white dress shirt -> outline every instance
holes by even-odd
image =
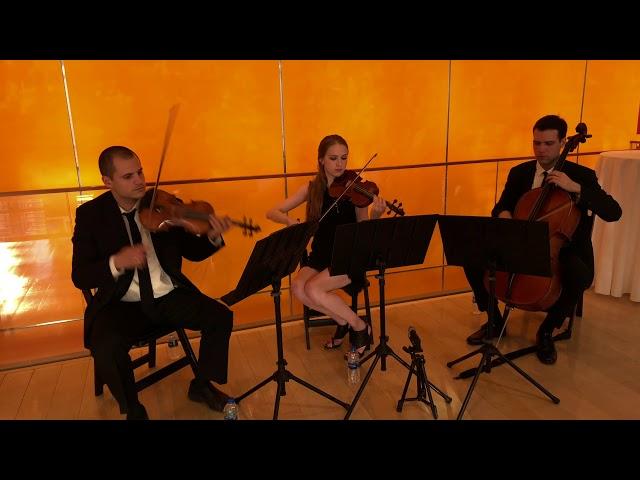
[[[544,179],[544,173],[545,171],[541,165],[537,162],[536,163],[536,171],[534,177],[533,183],[531,188],[534,189],[542,186],[542,183]],[[545,172],[549,173],[553,171],[555,167],[551,168]]]
[[[141,235],[142,243],[146,250],[147,264],[151,280],[153,290],[154,298],[158,298],[163,296],[172,291],[175,287],[171,279],[163,270],[158,259],[148,230],[142,226],[139,217],[139,213],[137,209],[134,218]],[[135,302],[140,301],[140,294],[138,272],[136,269],[132,280],[128,290],[120,300],[127,302]],[[125,273],[125,269],[116,269],[114,262],[114,255],[112,255],[109,260],[110,269],[114,279]],[[133,245],[129,224],[123,214],[128,213],[132,210],[126,211],[119,206],[122,215],[122,220],[125,225],[131,245]],[[140,206],[138,202],[134,208]]]

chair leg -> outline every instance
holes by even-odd
[[[306,346],[307,350],[310,350],[310,345],[309,324],[309,320],[310,314],[309,309],[306,305],[303,308],[303,317],[305,333]]]
[[[572,329],[577,310],[577,306],[569,318],[569,322],[567,328],[566,333],[569,339],[571,337]]]
[[[148,352],[149,358],[148,362],[149,368],[154,368],[156,365],[156,339],[153,339],[149,342],[148,347]]]
[[[176,330],[186,356],[188,360],[194,374],[197,375],[198,367],[198,362],[195,355],[187,335],[184,329],[178,328]]]
[[[94,392],[95,396],[99,396],[103,394],[104,383],[101,379],[96,369],[94,363]]]
[[[371,337],[374,338],[374,332],[371,314],[370,307],[369,297],[368,286],[365,285],[363,291],[365,303],[365,309],[367,321],[371,329]]]
[[[583,305],[584,291],[580,296],[577,303],[575,312],[575,316],[582,317],[583,311]]]

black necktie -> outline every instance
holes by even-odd
[[[143,311],[148,314],[152,314],[154,310],[153,305],[153,290],[148,267],[138,268],[137,267],[140,294]],[[140,231],[135,220],[135,215],[136,209],[134,209],[130,212],[122,214],[127,218],[130,229],[131,237],[133,245],[141,244],[142,240]]]
[[[544,186],[546,184],[548,173],[547,171],[543,171],[543,180],[541,186]]]

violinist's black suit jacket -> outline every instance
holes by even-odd
[[[117,301],[126,293],[133,278],[134,270],[128,270],[114,281],[109,266],[109,257],[118,252],[121,248],[130,244],[122,214],[110,190],[76,209],[76,222],[73,236],[72,281],[78,289],[98,289],[85,311],[84,343],[88,349],[92,323],[98,311],[110,302]],[[213,245],[205,234],[199,237],[188,233],[181,228],[173,228],[166,232],[151,233],[151,238],[159,261],[163,269],[171,278],[176,286],[182,287],[198,292],[197,288],[181,271],[183,257],[193,261],[205,260],[220,248]]]

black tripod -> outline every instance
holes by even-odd
[[[273,289],[271,293],[274,302],[278,360],[277,361],[277,369],[273,374],[244,393],[236,398],[236,403],[240,401],[266,385],[271,381],[277,382],[277,389],[275,403],[273,420],[277,419],[279,409],[280,397],[286,395],[285,382],[292,380],[322,396],[340,405],[346,409],[349,408],[349,404],[341,401],[329,394],[301,379],[290,372],[286,368],[287,363],[284,358],[283,349],[281,321],[280,296],[280,287],[281,281],[279,279],[273,283]]]
[[[421,342],[415,331],[410,326],[409,331],[409,335],[412,345],[409,347],[402,347],[404,351],[410,354],[412,361],[410,368],[401,398],[398,402],[396,409],[398,412],[402,412],[403,403],[410,401],[419,401],[430,407],[433,415],[434,419],[438,419],[437,409],[432,397],[430,386],[433,386],[428,380],[426,372],[424,356],[422,354]],[[413,398],[406,398],[411,378],[414,373],[416,375],[417,387],[417,396]],[[451,403],[452,399],[450,397],[434,387],[437,393],[442,396],[447,403]],[[426,394],[430,400],[426,401],[425,394]]]
[[[380,341],[377,347],[360,362],[363,364],[372,358],[374,359],[344,418],[349,419],[370,378],[379,360],[381,360],[381,370],[386,372],[386,357],[390,356],[410,371],[411,366],[395,353],[388,344],[386,332],[385,301],[385,268],[419,264],[423,263],[438,215],[419,215],[372,220],[338,226],[335,235],[333,255],[330,270],[332,275],[349,274],[352,278],[360,272],[372,270],[379,270],[375,278],[379,281]],[[440,393],[435,386],[430,385]]]
[[[509,365],[548,397],[556,404],[561,400],[552,394],[529,375],[499,351],[487,338],[493,338],[492,330],[493,332],[492,321],[487,322],[487,335],[482,341],[482,346],[478,349],[455,360],[447,363],[449,368],[462,361],[478,354],[482,355],[481,359],[457,417],[459,421],[463,416],[479,377],[482,372],[491,373],[493,355]],[[488,312],[490,318],[494,318],[493,313],[495,294],[495,262],[490,269],[489,278],[490,287]]]
[[[440,216],[439,222],[448,265],[469,265],[480,266],[489,270],[489,292],[488,313],[490,319],[494,318],[493,308],[496,304],[495,289],[498,252],[506,252],[501,257],[500,271],[504,271],[534,275],[550,276],[550,268],[548,226],[547,222],[530,222],[522,220],[476,217],[450,216]],[[556,405],[561,401],[499,351],[487,338],[492,338],[493,324],[490,320],[487,324],[487,334],[480,348],[448,363],[448,367],[481,353],[481,359],[457,417],[459,421],[463,416],[481,372],[491,373],[492,357],[497,357],[509,365],[553,401]],[[513,248],[514,244],[518,246],[520,250]]]
[[[567,328],[561,332],[553,336],[553,342],[570,339],[572,335],[572,329],[575,315],[576,316],[582,317],[582,297],[581,297],[576,308],[570,318]],[[535,352],[539,349],[538,345],[533,345],[503,354],[505,359],[514,360],[521,357]],[[460,373],[457,378],[467,378],[475,375],[477,368],[470,368]],[[499,366],[506,362],[500,358],[495,358],[491,363],[491,368]],[[503,318],[506,324],[507,320],[512,307],[506,304]]]
[[[264,288],[270,284],[272,288],[271,294],[274,304],[277,346],[277,371],[235,399],[239,402],[272,381],[277,383],[273,420],[277,419],[280,405],[280,397],[286,395],[285,383],[292,380],[347,409],[349,404],[341,401],[327,393],[292,374],[286,368],[287,363],[284,358],[282,336],[281,306],[280,302],[281,290],[281,278],[293,272],[299,263],[305,248],[311,236],[317,228],[317,223],[310,223],[306,222],[282,229],[257,242],[236,289],[221,298],[229,306]]]

